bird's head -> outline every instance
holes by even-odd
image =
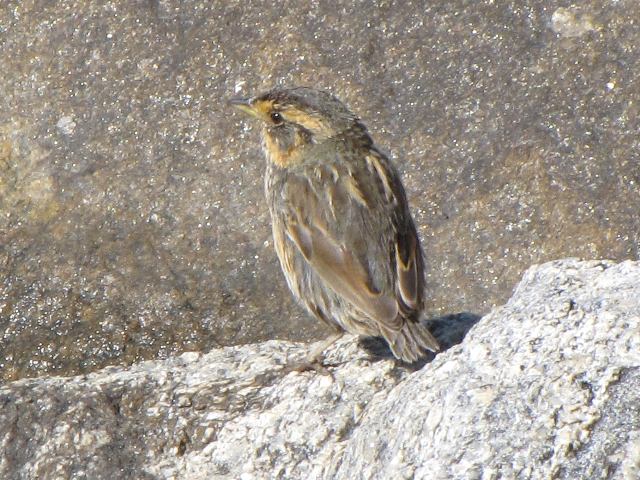
[[[301,153],[308,145],[319,145],[328,140],[336,140],[343,135],[357,136],[362,134],[366,137],[366,129],[346,106],[330,93],[310,88],[301,87],[292,89],[275,89],[255,97],[246,99],[234,99],[230,101],[232,105],[262,122],[263,146],[268,159],[278,166],[285,167],[301,161]]]

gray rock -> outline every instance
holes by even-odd
[[[147,361],[127,369],[111,367],[89,375],[69,378],[51,377],[15,381],[0,388],[0,478],[33,478],[108,479],[119,478],[154,479],[375,478],[494,479],[501,478],[632,479],[640,476],[640,262],[579,261],[570,259],[530,267],[507,304],[495,309],[470,329],[462,343],[451,346],[416,372],[389,359],[372,361],[351,337],[343,339],[327,354],[332,376],[311,372],[284,372],[283,366],[306,355],[307,346],[277,341],[214,350],[207,354],[189,353],[162,361]],[[447,343],[447,327],[438,334]]]
[[[256,128],[226,109],[228,97],[252,94],[276,85],[312,85],[334,91],[363,118],[378,144],[399,164],[427,253],[429,309],[435,316],[467,311],[480,316],[506,300],[527,266],[562,257],[638,259],[640,240],[639,136],[640,4],[637,0],[594,0],[572,7],[564,0],[402,2],[363,2],[251,1],[162,0],[133,2],[69,0],[51,1],[0,2],[0,361],[0,378],[7,380],[48,373],[68,375],[196,350],[280,338],[295,341],[317,339],[328,333],[292,302],[273,252],[262,186],[263,165]]]

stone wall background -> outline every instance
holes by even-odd
[[[636,0],[594,1],[576,7],[565,1],[514,0],[507,2],[382,2],[374,10],[368,2],[230,2],[178,1],[100,2],[3,1],[0,7],[0,355],[0,377],[7,380],[47,373],[71,374],[194,350],[272,339],[311,340],[326,333],[293,304],[280,273],[270,239],[267,211],[262,201],[262,164],[256,128],[228,109],[228,97],[253,94],[276,85],[311,85],[332,90],[363,118],[380,147],[399,163],[427,254],[429,307],[434,316],[467,311],[480,316],[507,299],[522,272],[531,264],[562,257],[638,259],[640,242],[639,85],[640,5]]]

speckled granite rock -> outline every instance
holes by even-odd
[[[269,478],[386,479],[391,478],[442,479],[501,478],[548,479],[636,478],[640,473],[640,263],[582,262],[569,259],[530,268],[511,299],[478,322],[459,345],[452,346],[414,373],[388,359],[371,362],[353,339],[344,339],[328,354],[331,376],[314,373],[283,373],[283,364],[301,358],[308,349],[292,343],[271,341],[262,344],[218,349],[206,354],[190,353],[163,361],[144,362],[127,369],[112,367],[86,376],[19,380],[0,388],[0,478],[139,479],[260,479]]]
[[[464,312],[483,314],[506,300],[526,266],[561,257],[638,259],[640,240],[639,136],[640,4],[637,0],[575,2],[576,7],[559,0],[396,2],[286,2],[177,0],[138,2],[63,0],[55,2],[0,1],[0,324],[0,378],[7,380],[45,373],[71,374],[194,350],[278,338],[297,340],[318,338],[327,333],[291,302],[273,252],[262,188],[263,165],[255,127],[227,110],[227,97],[252,94],[274,85],[312,85],[332,90],[362,116],[380,147],[394,158],[401,169],[427,253],[429,309],[436,315]]]

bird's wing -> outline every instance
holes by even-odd
[[[355,255],[344,246],[339,244],[325,232],[317,228],[293,222],[288,227],[287,232],[289,237],[298,247],[307,262],[329,287],[372,318],[394,329],[400,329],[402,324],[398,324],[398,305],[394,298],[376,289],[369,273]]]
[[[288,213],[285,227],[287,236],[297,247],[307,263],[329,287],[386,328],[397,331],[401,329],[406,318],[421,308],[423,283],[422,258],[419,243],[399,177],[386,158],[376,155],[354,175],[344,171],[335,172],[336,167],[325,177],[321,171],[316,176],[316,183],[307,179],[291,180],[282,193],[287,197]]]

